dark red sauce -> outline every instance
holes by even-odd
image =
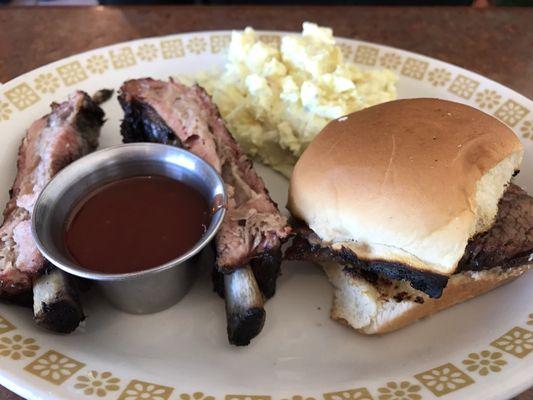
[[[92,193],[75,208],[70,217],[64,237],[67,248],[74,261],[85,268],[106,273],[124,273],[145,270],[165,263],[185,253],[197,243],[205,232],[210,219],[208,203],[200,193],[193,188],[179,181],[164,176],[138,176],[111,182]]]

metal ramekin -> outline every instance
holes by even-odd
[[[58,173],[40,194],[34,208],[32,218],[32,232],[39,250],[52,264],[71,274],[91,280],[96,281],[112,304],[127,312],[139,314],[151,313],[163,310],[178,302],[189,290],[194,282],[201,254],[210,250],[208,244],[217,232],[225,214],[226,196],[222,179],[210,165],[195,155],[182,149],[166,145],[147,143],[136,143],[110,147],[88,155],[73,163]],[[83,268],[75,263],[68,255],[63,236],[68,218],[74,206],[87,195],[98,187],[115,180],[139,175],[161,175],[176,179],[195,188],[207,199],[212,211],[211,221],[206,233],[193,248],[181,256],[162,265],[143,271],[119,274],[106,274]]]

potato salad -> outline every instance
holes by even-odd
[[[349,61],[343,59],[341,48],[336,45],[332,30],[312,23],[304,23],[302,35],[287,35],[282,37],[280,47],[260,41],[254,30],[249,27],[242,31],[233,31],[224,69],[221,73],[213,73],[199,77],[198,81],[211,94],[231,132],[250,155],[289,176],[296,160],[306,147],[329,121],[369,106],[395,99],[397,75],[389,70],[362,70]]]

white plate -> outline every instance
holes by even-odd
[[[457,399],[503,399],[533,386],[533,323],[532,274],[465,304],[455,307],[400,331],[380,337],[362,336],[330,320],[328,316],[332,291],[322,272],[311,264],[285,263],[278,285],[278,293],[267,305],[267,321],[262,333],[246,348],[234,348],[227,343],[224,304],[212,291],[206,274],[182,302],[170,309],[155,315],[135,316],[118,312],[92,294],[85,301],[87,320],[83,328],[68,336],[55,335],[36,328],[32,323],[30,310],[0,303],[0,375],[0,383],[28,398],[37,399],[77,399],[214,400],[206,396],[229,400],[307,399],[344,400],[380,399],[384,400]],[[166,79],[169,75],[188,74],[222,64],[230,32],[200,32],[123,43],[74,56],[35,70],[5,84],[0,90],[0,203],[4,204],[14,177],[18,145],[31,121],[48,112],[50,101],[62,99],[76,87],[91,92],[104,87],[118,88],[125,79],[146,76]],[[346,56],[365,67],[386,66],[399,72],[399,97],[439,97],[467,103],[495,115],[514,129],[525,145],[526,155],[518,183],[533,193],[533,102],[513,91],[479,75],[439,61],[397,49],[353,40],[339,39]],[[119,123],[122,113],[114,99],[104,105],[108,120],[104,127],[101,142],[102,147],[120,142]],[[286,202],[287,181],[269,169],[259,168],[274,198],[282,205]],[[261,32],[262,40],[279,42],[279,32]],[[38,350],[21,353],[14,344],[38,345]],[[464,362],[469,358],[482,366],[470,371]],[[477,362],[488,354],[492,370]]]

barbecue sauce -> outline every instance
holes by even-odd
[[[84,268],[106,273],[125,273],[145,270],[165,263],[185,253],[197,243],[205,232],[210,218],[208,203],[200,193],[188,185],[173,179],[161,176],[138,176],[111,182],[90,194],[76,206],[69,219],[64,236],[66,247],[73,260]]]

